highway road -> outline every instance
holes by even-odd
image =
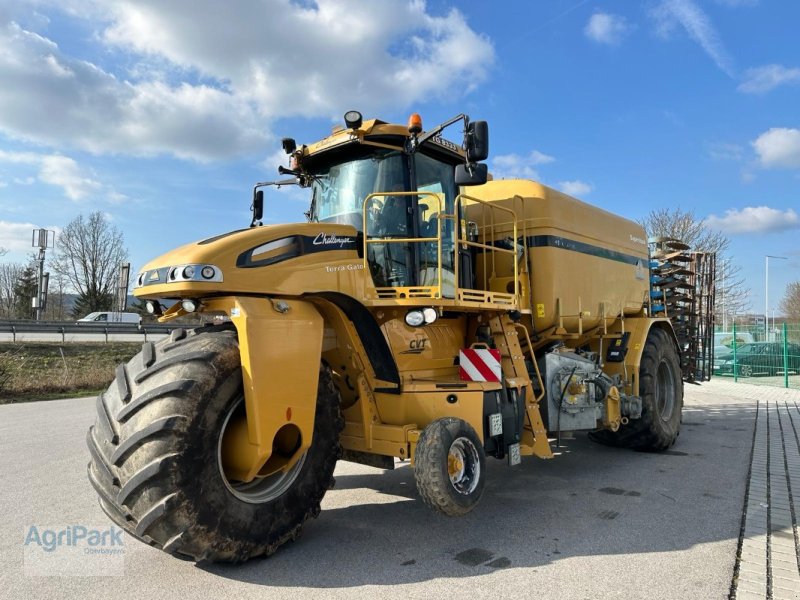
[[[190,599],[306,598],[437,598],[660,599],[726,598],[730,590],[748,472],[758,387],[711,384],[687,385],[683,429],[675,448],[657,455],[596,446],[581,434],[565,442],[553,461],[529,459],[513,469],[490,458],[487,489],[479,507],[464,518],[447,518],[434,513],[418,501],[411,469],[405,464],[390,472],[340,461],[336,474],[337,486],[327,494],[320,517],[308,524],[302,537],[270,558],[238,566],[198,565],[178,560],[127,537],[123,572],[113,577],[40,577],[25,571],[23,544],[31,525],[109,524],[86,477],[85,431],[94,419],[94,398],[0,406],[0,597],[9,599],[62,598],[183,598]]]

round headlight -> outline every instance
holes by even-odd
[[[215,269],[211,266],[204,266],[201,271],[201,274],[203,278],[208,279],[212,279],[215,275],[216,274]]]
[[[425,319],[422,311],[418,310],[413,310],[408,312],[405,316],[405,321],[409,326],[416,327],[423,325],[425,323]]]
[[[438,317],[437,311],[433,308],[428,307],[422,310],[424,321],[426,324],[430,324],[436,321]]]
[[[185,279],[190,279],[194,277],[195,271],[195,267],[191,265],[184,267],[182,274]]]
[[[189,313],[197,311],[197,301],[190,299],[185,299],[181,301],[181,305],[184,311]]]
[[[145,302],[145,309],[148,314],[153,315],[156,313],[156,304],[151,300],[149,300]]]

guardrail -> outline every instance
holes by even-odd
[[[85,334],[103,334],[107,343],[109,334],[140,334],[146,342],[148,334],[167,334],[182,325],[177,324],[149,324],[139,325],[127,323],[98,323],[88,322],[79,324],[75,322],[16,320],[14,321],[0,321],[0,333],[11,333],[13,342],[17,342],[17,334],[32,333],[44,334],[49,333],[60,334],[62,342],[66,342],[66,335]]]

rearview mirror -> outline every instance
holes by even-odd
[[[468,165],[460,164],[455,167],[455,183],[459,186],[469,186],[480,185],[486,183],[488,176],[488,169],[486,163]]]
[[[489,142],[488,123],[485,121],[471,121],[467,127],[466,140],[466,147],[469,162],[479,162],[488,158],[489,152]]]
[[[264,195],[263,190],[257,190],[254,195],[252,207],[253,217],[251,227],[255,226],[255,224],[261,220],[263,216],[263,201]]]

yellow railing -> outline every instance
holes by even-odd
[[[514,210],[462,194],[455,199],[454,214],[442,213],[442,197],[434,192],[416,191],[412,192],[375,192],[366,197],[362,206],[364,229],[363,264],[366,272],[371,273],[369,249],[371,245],[413,244],[436,243],[436,270],[434,283],[427,285],[376,285],[375,293],[378,300],[396,300],[450,299],[465,305],[499,305],[511,308],[520,307],[520,262],[517,217]],[[436,236],[420,237],[394,237],[370,230],[373,223],[371,210],[378,201],[391,197],[408,197],[412,196],[425,197],[434,200],[436,219]],[[459,250],[476,249],[475,257],[483,261],[482,278],[471,287],[461,287]],[[442,223],[446,220],[453,220],[454,239],[448,240],[453,246],[453,283],[443,281],[443,256]],[[463,213],[468,205],[480,205],[479,232],[476,240],[471,240],[456,216]],[[511,225],[511,248],[498,247],[497,232],[500,225],[506,232]],[[510,269],[507,262],[502,277],[498,277],[497,257],[502,254],[510,257]],[[478,270],[476,264],[472,268],[477,278]],[[413,267],[406,264],[406,269]]]
[[[462,194],[455,199],[455,214],[462,214],[466,217],[466,202],[480,205],[481,214],[478,241],[469,241],[467,232],[461,227],[457,227],[457,247],[466,248],[480,248],[483,265],[482,273],[483,277],[482,285],[474,287],[482,289],[456,287],[456,298],[461,301],[499,304],[518,305],[520,289],[519,275],[518,234],[516,214],[513,210],[479,199]],[[513,293],[491,290],[491,280],[498,278],[496,259],[498,253],[512,255]],[[509,216],[512,227],[511,249],[498,247],[496,231],[498,224],[495,217],[504,214]],[[455,259],[455,281],[458,286],[460,261]],[[477,273],[477,263],[473,268],[473,272]],[[489,266],[491,266],[491,276],[489,276]],[[486,218],[487,210],[489,217],[488,222]],[[503,225],[509,224],[504,221]]]

